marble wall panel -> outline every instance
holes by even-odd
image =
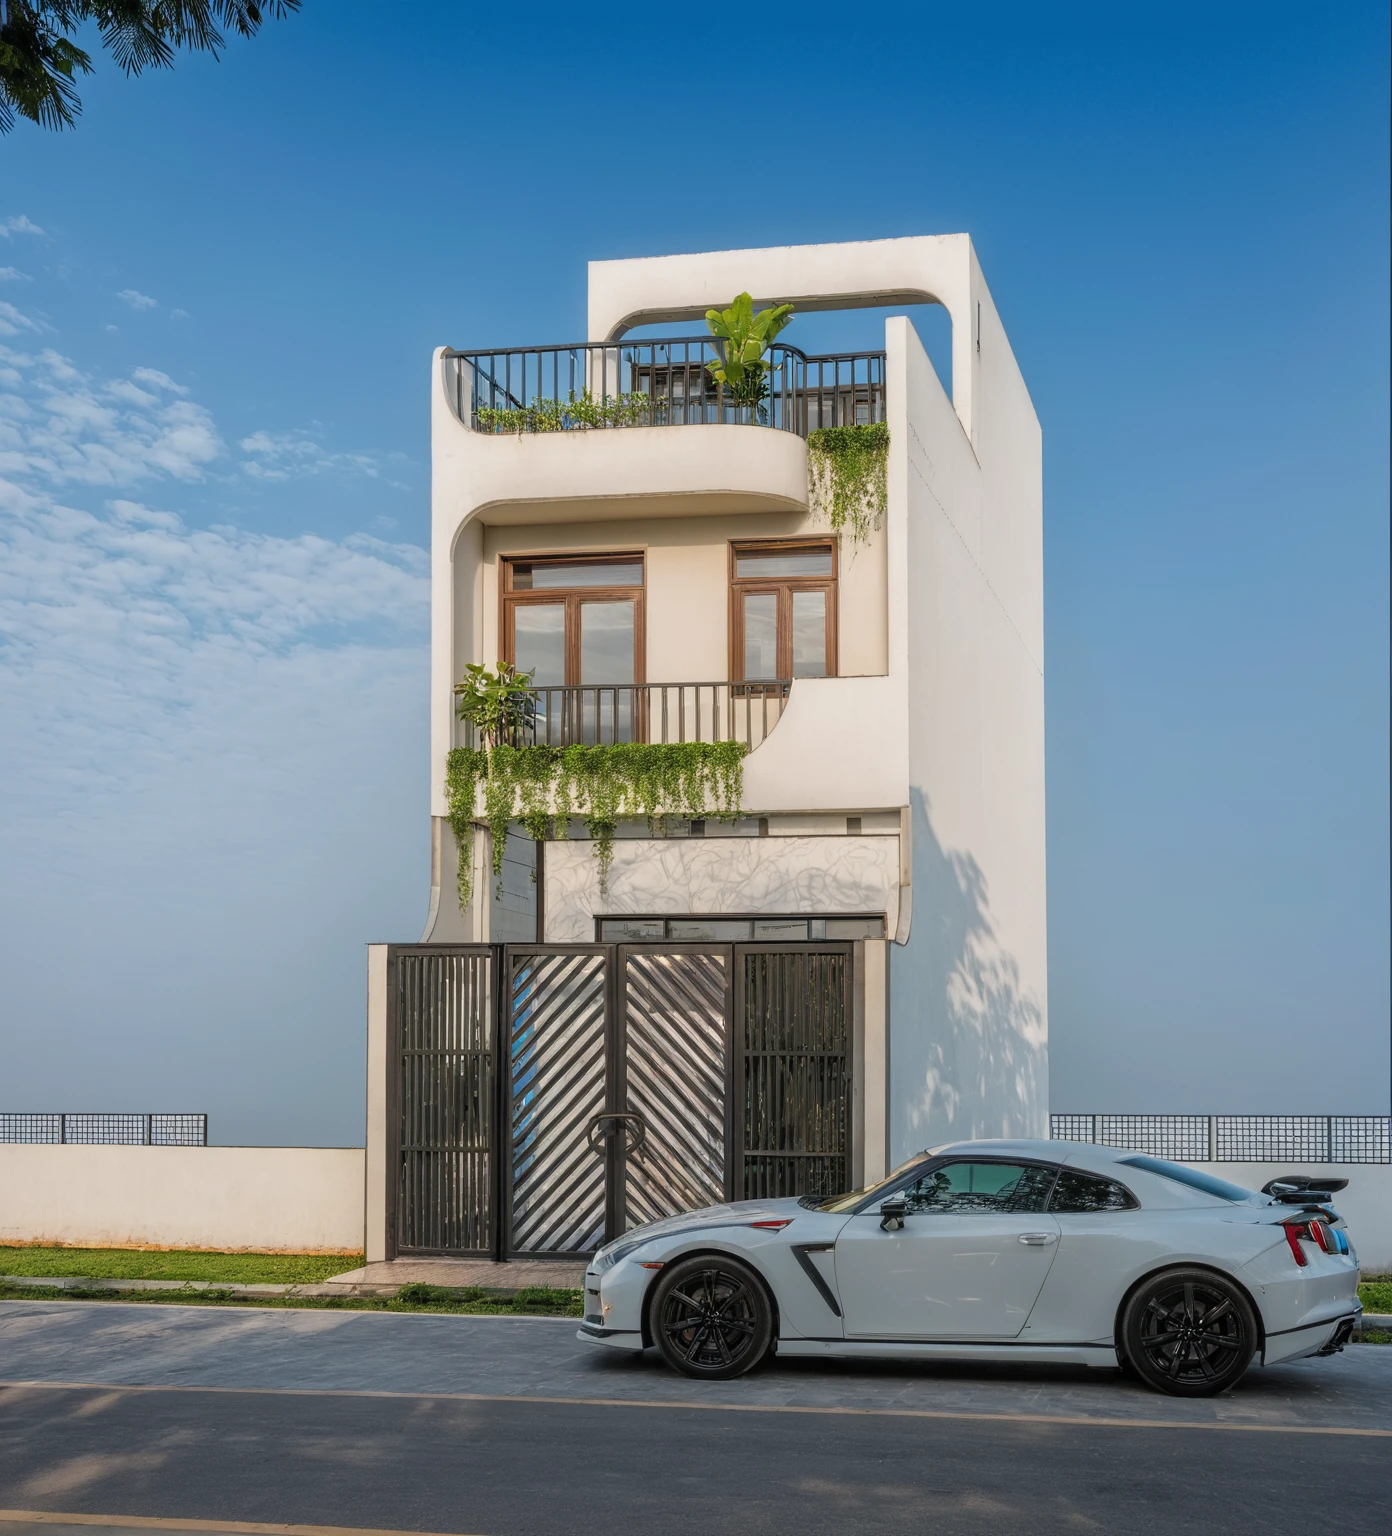
[[[588,839],[547,843],[545,859],[545,932],[549,942],[593,942],[595,915],[767,914],[885,914],[887,936],[893,936],[898,914],[899,839],[891,836],[681,839],[623,839],[616,842],[607,891],[601,895],[598,868]]]

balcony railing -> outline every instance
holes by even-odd
[[[744,399],[713,378],[708,365],[721,360],[720,343],[706,337],[445,354],[446,382],[458,419],[474,430],[493,434],[583,430],[636,426],[730,423],[763,425],[804,436],[815,428],[884,421],[885,417],[885,355],[882,351],[810,357],[787,345],[773,344],[767,355],[770,366],[759,400]]]
[[[772,732],[787,704],[792,685],[790,680],[747,682],[591,685],[540,687],[530,690],[535,710],[530,725],[511,734],[507,744],[517,746],[606,745],[625,742],[675,743],[741,741],[752,751]],[[466,726],[464,745],[478,746],[478,737]]]

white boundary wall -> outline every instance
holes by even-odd
[[[227,1250],[359,1251],[363,1250],[365,1154],[362,1148],[164,1147],[100,1145],[0,1144],[0,1243],[37,1243],[100,1247],[196,1248]]]

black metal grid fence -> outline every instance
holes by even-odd
[[[0,1112],[0,1143],[144,1145],[163,1146],[207,1146],[208,1118],[205,1113],[56,1113]]]
[[[1388,1116],[1106,1114],[1056,1114],[1051,1116],[1051,1137],[1121,1148],[1180,1161],[1226,1162],[1387,1163],[1392,1160]]]

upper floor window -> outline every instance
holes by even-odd
[[[836,546],[831,540],[735,543],[731,548],[731,678],[739,682],[836,675]]]
[[[503,660],[532,675],[537,687],[586,684],[631,684],[642,680],[644,621],[644,564],[642,554],[613,554],[592,556],[520,557],[503,561],[500,648]]]

